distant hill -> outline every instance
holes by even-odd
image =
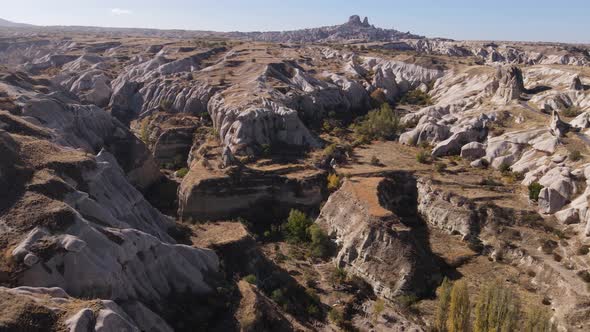
[[[349,18],[348,22],[340,25],[298,30],[290,31],[252,32],[244,33],[247,38],[254,40],[273,42],[295,43],[308,42],[338,42],[355,40],[370,41],[394,41],[402,39],[421,39],[425,37],[412,34],[408,32],[403,32],[393,29],[386,29],[378,28],[370,24],[366,16],[362,22],[358,15],[354,15]]]
[[[21,23],[12,22],[4,19],[0,18],[0,27],[13,28],[28,27],[32,27],[33,25]]]

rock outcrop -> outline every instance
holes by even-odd
[[[404,191],[391,180],[383,178],[355,178],[346,180],[339,190],[332,194],[322,209],[316,223],[334,237],[340,248],[336,258],[336,264],[350,273],[361,277],[369,283],[377,294],[391,301],[398,295],[410,292],[419,295],[427,294],[429,285],[436,283],[438,270],[431,254],[419,241],[414,229],[417,225],[405,225],[395,213],[388,209],[407,199],[413,200],[411,191]],[[404,192],[411,197],[401,196]]]

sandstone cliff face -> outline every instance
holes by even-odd
[[[477,238],[482,224],[486,219],[478,213],[477,206],[463,197],[439,190],[434,188],[431,180],[421,178],[416,181],[418,194],[418,210],[426,222],[433,227],[452,233],[459,233],[467,240],[472,240]]]
[[[323,228],[336,239],[339,249],[336,259],[336,264],[350,273],[361,277],[370,284],[378,295],[392,301],[399,295],[410,293],[421,295],[427,294],[429,285],[433,285],[441,277],[434,258],[421,241],[420,226],[415,220],[410,224],[404,225],[398,216],[388,208],[400,209],[399,213],[406,214],[410,211],[402,211],[401,203],[409,198],[401,195],[403,187],[386,178],[354,178],[345,180],[341,188],[330,196],[316,221]]]
[[[183,180],[179,188],[179,208],[178,215],[185,220],[221,220],[241,216],[254,216],[263,217],[272,210],[280,210],[284,216],[292,208],[301,208],[305,210],[318,206],[323,201],[326,175],[323,171],[300,172],[303,174],[294,173],[287,175],[282,175],[278,172],[266,171],[258,171],[245,168],[234,168],[227,172],[212,171],[202,166],[202,161],[194,161],[190,172]]]

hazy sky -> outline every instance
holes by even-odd
[[[175,28],[200,30],[237,31],[285,30],[339,24],[353,14],[369,17],[371,23],[379,27],[392,28],[433,37],[437,36],[458,39],[530,40],[577,42],[590,42],[590,0],[496,0],[492,1],[472,0],[357,0],[353,1],[331,0],[169,0],[162,1],[150,0],[0,0],[0,17],[8,20],[41,25],[85,25],[119,27]]]

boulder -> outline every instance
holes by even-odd
[[[576,91],[583,91],[584,89],[584,87],[579,76],[576,75],[573,79],[571,85],[570,84],[570,89]]]
[[[477,142],[472,142],[465,145],[461,148],[461,151],[460,156],[464,159],[473,161],[482,157],[485,156],[486,152],[486,147],[484,144]]]
[[[560,210],[567,203],[567,199],[561,195],[558,191],[552,188],[543,188],[539,194],[538,203],[541,213],[552,214]]]

